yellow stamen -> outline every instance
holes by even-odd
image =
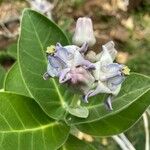
[[[46,53],[51,54],[51,55],[55,53],[55,47],[56,46],[52,45],[48,47],[47,48]]]
[[[130,75],[130,68],[129,70],[128,66],[127,66],[123,67],[123,68],[122,72],[126,75]]]

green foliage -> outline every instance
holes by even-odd
[[[71,135],[68,137],[68,140],[66,142],[59,150],[96,150],[92,145],[86,142],[82,141],[75,137]]]
[[[5,75],[5,71],[3,67],[1,65],[0,67],[0,89],[3,88],[3,84]]]
[[[47,61],[45,51],[48,45],[54,45],[58,42],[62,43],[67,46],[68,42],[68,41],[61,30],[53,23],[51,22],[46,18],[33,11],[25,11],[23,16],[21,25],[22,27],[19,40],[18,43],[18,62],[20,70],[21,75],[24,83],[30,95],[30,97],[34,97],[35,99],[49,116],[55,119],[61,119],[64,117],[65,113],[65,107],[67,107],[67,101],[69,102],[71,101],[72,93],[69,93],[67,89],[62,86],[59,85],[56,80],[52,79],[48,81],[44,81],[42,76],[44,73],[47,67]],[[64,101],[67,100],[66,102]]]
[[[54,45],[58,42],[64,45],[68,45],[69,43],[67,38],[61,30],[51,21],[42,15],[27,8],[23,13],[23,17],[21,23],[21,31],[18,43],[17,62],[7,74],[5,82],[5,91],[10,91],[17,94],[7,93],[0,93],[0,101],[2,109],[0,111],[0,123],[0,135],[4,149],[8,150],[13,147],[15,149],[24,147],[28,150],[32,149],[32,147],[37,150],[46,149],[50,150],[57,149],[62,145],[62,149],[70,150],[79,149],[92,150],[94,148],[70,135],[65,145],[64,143],[69,133],[69,126],[75,126],[80,130],[89,134],[99,136],[107,136],[125,131],[135,123],[150,104],[149,98],[150,82],[150,78],[146,76],[135,73],[132,73],[123,84],[121,92],[113,101],[113,111],[106,110],[103,103],[107,95],[99,95],[91,98],[89,104],[82,104],[77,107],[77,109],[74,109],[74,102],[78,102],[79,96],[77,95],[66,86],[63,86],[58,83],[57,79],[51,79],[45,82],[42,76],[47,67],[47,61],[45,53],[47,46]],[[11,145],[9,148],[6,145],[11,141]]]
[[[17,59],[17,43],[10,45],[7,49],[7,54],[13,58],[13,59]]]
[[[115,134],[123,132],[123,131],[128,129],[131,125],[135,123],[144,111],[149,105],[149,100],[150,78],[147,77],[142,75],[137,74],[133,74],[128,77],[124,83],[121,91],[117,97],[113,100],[113,106],[114,110],[110,112],[105,109],[103,102],[99,102],[103,100],[99,101],[98,97],[95,97],[91,98],[91,102],[87,107],[89,110],[89,116],[85,119],[83,119],[71,116],[68,116],[68,123],[73,124],[78,126],[78,128],[84,132],[94,135],[99,136],[103,136]],[[141,100],[143,103],[143,105],[141,105]],[[143,97],[144,94],[144,99]],[[121,120],[121,125],[120,123]]]
[[[30,97],[30,95],[24,83],[21,75],[20,72],[18,65],[18,63],[15,63],[8,72],[6,76],[4,87],[5,92],[6,91],[9,91],[22,95]]]
[[[137,98],[137,100],[130,105],[130,106],[125,109],[123,109],[119,112],[113,115],[108,115],[108,116],[97,121],[91,122],[93,123],[88,123],[82,124],[77,126],[79,130],[80,130],[86,133],[96,136],[108,136],[121,133],[125,131],[130,127],[134,125],[136,122],[141,116],[148,107],[149,105],[149,99],[150,91],[149,91],[145,94]]]
[[[25,97],[9,93],[0,93],[0,142],[1,140],[0,149],[3,150],[10,150],[21,149],[32,150],[30,149],[40,150],[47,149],[54,150],[60,147],[65,141],[68,136],[69,132],[69,127],[62,123],[49,118],[45,114],[35,102],[35,101],[27,97]]]

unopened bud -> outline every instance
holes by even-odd
[[[90,47],[94,45],[96,42],[96,40],[94,34],[92,20],[90,18],[84,17],[83,18],[79,18],[77,21],[76,26],[75,33],[73,37],[73,44],[80,46],[84,43],[87,42]]]

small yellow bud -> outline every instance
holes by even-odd
[[[127,66],[123,67],[123,68],[122,72],[126,75],[130,75],[130,68],[129,70],[128,66]]]
[[[47,48],[46,53],[53,55],[55,52],[55,47],[56,46],[52,45],[48,47]]]

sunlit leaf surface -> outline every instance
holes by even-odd
[[[49,118],[45,114],[34,100],[31,99],[26,97],[13,94],[9,93],[0,93],[0,149],[3,150],[54,150],[60,147],[65,141],[68,136],[69,131],[69,127],[68,127],[62,123]]]

